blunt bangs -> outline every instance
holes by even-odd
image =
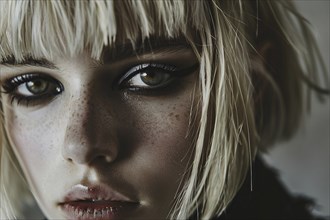
[[[104,46],[111,46],[114,42],[129,41],[134,45],[138,40],[143,41],[151,36],[162,37],[168,39],[180,37],[186,38],[193,29],[198,29],[208,22],[202,9],[205,1],[193,1],[189,2],[183,1],[91,1],[0,1],[0,63],[10,57],[18,61],[23,61],[25,56],[37,58],[44,58],[52,60],[56,56],[72,56],[80,53],[84,51],[88,51],[92,58],[99,60]],[[188,22],[189,17],[195,18]]]

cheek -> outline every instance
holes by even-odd
[[[61,135],[59,131],[55,129],[56,127],[54,123],[57,121],[53,116],[54,112],[50,110],[51,108],[30,112],[20,111],[20,108],[15,108],[11,111],[5,111],[6,125],[10,142],[21,166],[31,186],[36,188],[40,191],[46,190],[42,188],[47,180],[52,174],[52,170],[54,170],[56,162],[60,157],[59,150],[57,146],[57,141]]]
[[[178,101],[173,103],[165,103],[161,105],[155,107],[146,114],[140,118],[141,122],[141,137],[144,137],[142,141],[152,148],[144,153],[151,154],[155,155],[154,160],[159,162],[178,159],[182,156],[181,151],[187,150],[188,141],[186,137],[187,135],[189,120],[189,114],[190,104],[187,102],[182,102]]]
[[[142,191],[148,192],[146,203],[158,204],[160,207],[169,205],[173,198],[188,164],[189,157],[192,150],[192,145],[188,133],[191,104],[190,94],[185,94],[172,99],[150,100],[144,100],[139,104],[135,103],[135,115],[139,115],[135,119],[133,129],[139,134],[132,144],[136,148],[134,153],[135,157],[131,160],[135,160],[135,168],[131,175],[136,183]]]
[[[41,165],[37,163],[42,162],[44,158],[48,155],[47,151],[49,151],[49,146],[45,146],[44,142],[47,137],[47,133],[43,132],[40,125],[41,121],[35,117],[33,120],[29,117],[20,115],[14,113],[16,120],[11,120],[11,123],[7,125],[7,127],[12,144],[17,155],[22,162],[27,165]],[[34,161],[34,163],[30,163],[27,161]],[[44,121],[42,124],[44,125]]]

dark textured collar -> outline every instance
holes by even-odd
[[[276,171],[265,164],[260,157],[257,157],[253,164],[252,177],[253,190],[251,192],[251,176],[248,175],[241,189],[228,208],[217,220],[263,220],[321,220],[320,218],[316,218],[311,215],[310,211],[313,204],[312,200],[299,196],[292,196],[280,181]]]

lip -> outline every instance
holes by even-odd
[[[87,220],[111,220],[122,219],[126,215],[133,212],[139,205],[139,203],[132,200],[128,197],[118,192],[113,190],[109,187],[103,184],[91,185],[88,186],[80,184],[77,184],[70,189],[66,194],[62,202],[58,203],[58,204],[61,209],[65,214],[68,219]]]

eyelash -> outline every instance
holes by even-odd
[[[152,91],[163,88],[167,86],[176,78],[181,77],[192,72],[197,67],[196,65],[189,68],[183,70],[179,70],[174,66],[169,65],[165,64],[155,63],[147,63],[143,64],[140,64],[130,69],[122,76],[118,79],[114,81],[115,85],[114,88],[121,90],[127,90],[138,93]],[[52,77],[47,75],[43,73],[27,73],[12,78],[5,81],[2,86],[4,93],[9,94],[11,105],[15,102],[19,105],[25,104],[27,107],[31,102],[34,104],[38,104],[51,99],[62,93],[64,91],[64,87],[62,83]],[[140,86],[132,85],[131,81],[135,78],[140,76],[140,79],[134,79],[137,80],[143,81],[142,76],[143,72],[145,75],[152,74],[157,74],[166,79],[158,85],[152,86],[148,86],[145,82],[146,86]],[[28,87],[27,88],[28,83],[35,84],[39,79],[39,86],[41,82],[47,83],[46,91],[38,95],[33,95]],[[24,89],[32,94],[32,95],[25,95],[19,94],[17,90],[24,85],[26,85]],[[52,90],[48,90],[49,86],[50,86]]]

